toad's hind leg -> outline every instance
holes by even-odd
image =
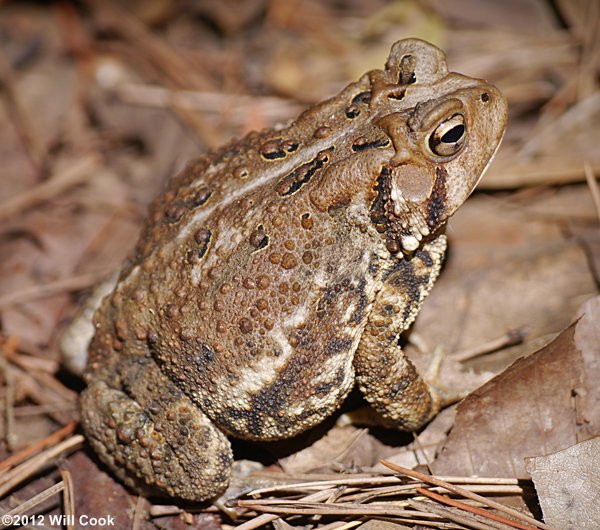
[[[442,391],[436,386],[434,381],[428,381],[421,377],[398,343],[399,336],[414,320],[424,299],[429,292],[439,273],[446,247],[446,239],[443,235],[423,245],[411,258],[398,261],[385,280],[382,289],[378,294],[354,358],[357,382],[364,396],[386,421],[403,430],[416,430],[429,421],[440,409],[445,402]]]
[[[229,483],[232,461],[231,447],[224,434],[215,427],[209,418],[194,405],[174,384],[158,371],[158,367],[151,361],[148,365],[136,367],[124,385],[128,392],[109,387],[103,380],[94,380],[81,395],[81,421],[90,443],[105,464],[128,485],[150,494],[166,495],[190,501],[202,501],[223,492]],[[139,399],[132,398],[138,393]]]

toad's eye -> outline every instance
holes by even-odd
[[[439,125],[429,137],[428,142],[429,148],[434,155],[445,157],[456,154],[463,147],[466,137],[466,133],[465,120],[463,114],[455,114]]]

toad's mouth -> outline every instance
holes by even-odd
[[[448,216],[446,208],[446,170],[438,166],[433,170],[418,166],[401,166],[399,167],[383,167],[376,182],[375,191],[376,195],[370,207],[370,217],[377,231],[385,236],[387,250],[394,255],[401,251],[405,254],[411,254],[420,247],[422,242],[441,228]]]

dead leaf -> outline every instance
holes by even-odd
[[[374,466],[382,458],[386,458],[397,451],[384,443],[366,430],[350,425],[341,426],[336,425],[321,438],[309,446],[293,454],[278,461],[283,470],[290,475],[319,471],[337,471],[341,468],[362,468]]]
[[[473,349],[515,328],[528,327],[527,342],[462,364],[450,360],[442,369],[443,384],[479,387],[478,379],[501,370],[566,326],[580,303],[597,293],[600,263],[597,216],[584,185],[563,185],[583,178],[583,158],[600,169],[597,30],[590,0],[509,0],[509,9],[484,0],[386,2],[382,0],[278,2],[261,0],[193,3],[172,0],[127,3],[94,1],[79,2],[4,2],[0,15],[0,43],[13,72],[0,100],[1,201],[33,190],[43,179],[87,152],[103,159],[103,169],[86,183],[5,220],[0,233],[0,293],[17,293],[76,277],[104,263],[116,263],[135,243],[144,206],[186,161],[248,129],[274,126],[294,106],[332,96],[348,81],[382,65],[393,41],[410,36],[429,39],[447,51],[450,69],[492,81],[507,96],[512,114],[503,148],[483,185],[497,190],[474,196],[447,228],[452,248],[444,271],[414,328],[431,349],[440,345],[450,352]],[[280,441],[278,451],[248,444],[235,456],[257,459],[269,451],[268,463],[301,447],[306,449],[283,464],[299,470],[320,465],[353,470],[394,454],[404,466],[423,462],[423,451],[410,444],[401,455],[398,447],[410,437],[397,432],[373,430],[352,440],[356,429],[336,430],[311,448],[316,436]],[[565,385],[575,378],[575,397],[559,411],[572,423],[558,426],[557,433],[567,445],[593,435],[600,404],[582,366],[595,365],[598,337],[578,326],[552,363]],[[2,308],[2,331],[27,351],[15,353],[56,367],[57,354],[53,339],[77,300],[63,291],[57,296]],[[24,443],[54,429],[57,415],[51,408],[74,399],[46,389],[59,382],[46,372],[41,384],[23,367],[15,384],[15,432]],[[91,507],[123,511],[122,526],[129,526],[133,505],[126,491],[116,488],[80,453],[67,461],[73,466],[77,514]],[[545,389],[522,373],[529,396],[505,390],[497,397],[525,410],[514,425],[493,426],[492,447],[501,446],[537,419],[530,400]],[[142,88],[177,94],[182,90],[225,98],[207,114],[169,99],[158,106],[141,97]],[[187,522],[199,528],[217,528],[225,517],[215,511],[192,517],[173,508],[152,520],[155,527],[182,528]],[[246,491],[251,483],[280,481],[279,466],[235,465],[231,491]],[[418,438],[430,459],[448,430],[453,413],[451,409],[440,415]],[[22,134],[34,131],[46,155],[49,175],[40,173]],[[553,448],[546,438],[528,439],[531,456]],[[37,493],[54,474],[32,479],[28,485]],[[570,364],[565,360],[574,346],[581,356]],[[17,489],[5,503],[27,499]],[[560,392],[541,404],[550,408],[562,396]],[[133,99],[122,98],[123,86],[133,87]],[[310,524],[333,526],[329,517]],[[300,526],[308,521],[292,518],[287,523]],[[80,382],[68,380],[74,389],[80,389]],[[23,113],[15,113],[17,98]]]
[[[70,472],[75,486],[75,498],[78,515],[84,514],[90,517],[102,517],[111,516],[115,517],[114,528],[131,528],[136,498],[128,493],[126,489],[118,482],[113,479],[107,472],[102,469],[83,452],[79,452],[68,458],[65,466]],[[150,522],[143,522],[141,529],[148,529],[155,528]],[[95,478],[89,481],[90,476]]]
[[[434,473],[450,475],[463,475],[527,477],[523,459],[531,455],[556,451],[596,435],[600,432],[600,409],[597,405],[599,398],[600,362],[598,362],[598,335],[600,331],[600,296],[583,305],[581,320],[570,326],[549,344],[532,355],[518,360],[513,365],[465,399],[458,407],[455,425],[433,466]]]
[[[537,491],[545,522],[552,527],[563,529],[593,530],[600,527],[600,485],[598,481],[598,470],[600,466],[600,438],[597,437],[575,445],[561,451],[543,456],[526,458],[525,463],[527,471],[531,474]]]
[[[438,448],[446,439],[447,435],[455,421],[456,411],[456,407],[450,407],[441,411],[426,427],[423,431],[419,433],[415,441],[396,449],[392,455],[384,458],[387,462],[411,469],[420,466],[426,465],[434,460]],[[382,473],[388,472],[388,468],[379,462],[370,471]]]
[[[440,345],[448,354],[441,371],[441,381],[445,387],[460,395],[479,387],[492,375],[502,371],[519,357],[546,344],[552,336],[566,327],[583,301],[595,294],[596,288],[586,253],[573,238],[565,237],[563,225],[577,212],[585,224],[595,215],[592,200],[579,188],[568,193],[538,192],[519,201],[500,201],[484,195],[473,196],[451,220],[448,230],[449,246],[448,258],[440,277],[424,304],[411,333],[422,339],[428,354]],[[526,329],[525,342],[461,364],[453,360],[453,354],[482,345],[515,329]],[[422,372],[426,369],[430,357],[409,345],[407,351]]]

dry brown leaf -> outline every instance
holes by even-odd
[[[75,498],[78,514],[85,514],[91,517],[100,517],[110,515],[115,517],[114,528],[131,528],[131,524],[135,505],[135,497],[131,496],[123,486],[104,471],[99,469],[85,452],[78,452],[70,457],[64,466],[72,475],[73,481],[76,486]],[[147,521],[141,529],[156,528]]]
[[[321,438],[309,446],[289,456],[278,461],[285,472],[291,475],[312,472],[319,470],[334,470],[339,471],[340,467],[350,468],[355,467],[363,468],[373,466],[382,458],[386,458],[396,451],[388,446],[367,431],[351,425],[341,426],[336,425]]]
[[[381,457],[380,460],[384,458],[388,462],[412,469],[420,465],[427,465],[434,460],[436,452],[441,443],[445,441],[448,433],[454,423],[456,407],[450,407],[441,411],[427,426],[423,431],[419,433],[415,441],[396,449],[391,456],[385,457]],[[380,473],[387,472],[388,468],[379,462],[371,470]]]
[[[21,192],[28,190],[36,181],[34,167],[32,161],[28,155],[16,129],[11,124],[9,111],[4,101],[0,101],[0,121],[3,125],[0,129],[0,156],[3,161],[2,176],[0,179],[0,200],[3,202],[9,198]]]
[[[563,226],[573,214],[593,221],[595,213],[589,194],[582,186],[565,193],[541,193],[518,200],[496,200],[484,195],[472,197],[452,219],[448,231],[450,249],[445,268],[424,304],[411,333],[422,338],[429,353],[440,345],[448,354],[441,371],[441,383],[456,393],[475,390],[492,375],[498,373],[520,356],[545,344],[551,336],[565,328],[581,303],[596,293],[595,281],[585,252],[574,239],[565,238]],[[524,343],[464,363],[454,362],[452,354],[477,347],[516,329],[524,329],[527,333]],[[407,349],[421,370],[425,370],[430,358],[409,345]]]
[[[417,1],[388,2],[384,0],[277,2],[251,0],[233,11],[228,3],[155,0],[128,5],[138,19],[115,17],[103,23],[94,7],[109,3],[93,0],[82,3],[7,3],[0,17],[0,43],[15,73],[0,104],[0,156],[3,162],[0,183],[0,200],[31,190],[41,179],[22,140],[23,123],[19,124],[6,93],[15,92],[42,145],[52,174],[84,148],[102,156],[109,179],[97,173],[91,181],[6,221],[0,233],[0,293],[13,292],[81,274],[101,263],[118,262],[134,242],[143,207],[186,160],[246,129],[273,125],[274,115],[262,109],[274,92],[289,95],[296,102],[320,100],[371,68],[381,66],[393,41],[410,35],[431,40],[447,50],[451,69],[492,80],[510,100],[511,122],[504,146],[483,185],[504,189],[537,183],[545,186],[583,179],[582,158],[598,168],[598,106],[597,86],[598,58],[589,9],[594,0],[509,0],[508,8],[485,0]],[[442,368],[442,381],[448,386],[478,386],[478,379],[504,368],[519,354],[565,327],[579,303],[598,291],[589,264],[600,270],[600,247],[596,214],[583,185],[473,198],[454,219],[448,231],[452,246],[447,266],[414,328],[431,350],[440,344],[451,352],[474,348],[523,325],[531,332],[526,343],[468,363],[479,370],[478,376],[465,375],[462,364],[450,362]],[[362,435],[345,451],[356,428],[335,428],[327,438],[282,462],[294,472],[320,465],[364,466],[393,450],[403,465],[421,463],[422,450],[409,446],[402,455],[382,442],[389,435],[397,444],[402,435],[392,432]],[[207,114],[178,107],[176,113],[116,99],[105,81],[110,79],[159,90],[200,87],[234,100],[242,93],[246,99],[242,118],[235,118],[230,105],[225,112]],[[56,355],[50,340],[73,297],[64,295],[2,309],[2,329],[38,355]],[[115,490],[80,453],[67,460],[73,466],[77,514],[92,509],[130,516],[134,504],[123,489]],[[16,383],[16,432],[24,442],[56,427],[49,416],[24,416],[53,403],[52,395],[23,368]],[[585,424],[600,408],[597,394],[577,388],[577,418],[586,437],[594,424]],[[453,410],[446,410],[418,438],[430,456],[447,429]],[[599,353],[588,345],[600,342],[596,334],[589,341],[579,325],[572,339],[585,361],[593,364]],[[248,474],[262,466],[237,463],[232,489],[271,480]],[[154,527],[184,528],[183,516],[156,518]],[[195,517],[197,528],[219,528],[215,513]],[[280,444],[280,453],[288,455],[299,440],[288,440]],[[514,434],[508,429],[494,433],[499,445]],[[566,188],[576,191],[568,202],[561,196]],[[43,485],[35,479],[32,490],[41,491]],[[255,447],[240,455],[256,457]],[[382,528],[385,523],[375,521],[369,527]],[[19,501],[20,490],[9,501]]]
[[[548,345],[528,357],[519,360],[501,374],[473,393],[459,405],[455,425],[433,466],[434,472],[440,474],[527,477],[523,457],[556,451],[597,434],[600,430],[600,415],[598,381],[600,377],[599,347],[596,339],[600,333],[600,296],[584,304],[582,319],[570,326]]]
[[[9,228],[4,234],[0,254],[0,294],[16,294],[20,291],[42,286],[85,270],[101,270],[110,264],[114,266],[124,258],[136,236],[137,227],[125,216],[117,216],[120,207],[122,213],[127,199],[126,191],[117,177],[110,172],[104,170],[95,173],[89,183],[89,193],[82,190],[72,191],[29,212],[19,224]],[[69,300],[69,292],[62,295],[43,299],[3,310],[3,330],[8,334],[27,338],[32,343],[47,344]],[[82,257],[87,254],[89,262],[80,268]],[[98,250],[93,249],[100,240],[105,243]],[[90,202],[80,209],[86,201],[84,197],[89,197]]]
[[[292,475],[297,474],[306,473],[329,466],[333,461],[339,461],[344,455],[360,438],[366,434],[366,431],[358,429],[352,426],[346,426],[341,428],[334,427],[321,438],[308,447],[297,452],[285,458],[279,460],[279,464],[285,472]]]
[[[525,463],[527,470],[532,476],[546,523],[553,527],[563,529],[593,530],[600,527],[600,485],[597,480],[600,454],[600,438],[596,437],[558,452],[544,456],[526,458]]]

